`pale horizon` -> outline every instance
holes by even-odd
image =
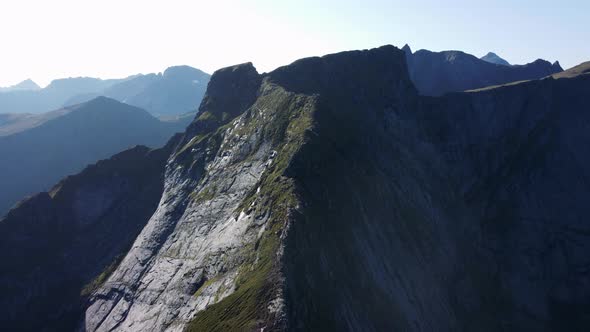
[[[163,72],[169,66],[188,65],[212,74],[216,69],[244,62],[252,62],[259,72],[267,72],[301,58],[349,50],[371,48],[389,44],[400,48],[407,42],[413,50],[426,49],[434,51],[459,50],[480,57],[491,51],[513,64],[525,64],[541,58],[550,62],[559,61],[564,70],[590,59],[590,33],[584,15],[590,8],[590,4],[580,1],[567,1],[557,8],[549,1],[524,1],[518,4],[503,0],[493,6],[456,0],[445,3],[445,8],[432,0],[414,2],[371,0],[362,5],[352,1],[327,1],[320,4],[307,0],[276,3],[268,0],[207,2],[178,0],[165,3],[154,1],[105,1],[88,4],[70,0],[43,1],[23,0],[4,3],[0,16],[0,31],[4,31],[3,56],[0,65],[0,87],[10,86],[30,78],[43,88],[55,79],[71,77],[122,78],[132,75]]]

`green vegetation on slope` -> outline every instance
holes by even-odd
[[[284,98],[271,95],[262,98],[256,106],[262,109],[266,108],[276,110],[269,122],[258,121],[252,117],[239,135],[246,135],[257,128],[262,130],[262,140],[271,140],[277,149],[277,156],[260,181],[260,192],[252,191],[240,206],[239,210],[247,211],[254,202],[255,210],[248,212],[258,214],[270,212],[270,219],[264,232],[258,241],[249,244],[243,249],[246,259],[239,269],[235,292],[195,316],[188,326],[188,331],[229,331],[250,330],[264,325],[264,321],[270,321],[267,306],[275,296],[278,288],[277,262],[281,236],[292,211],[296,208],[298,200],[296,196],[293,180],[286,177],[285,172],[293,156],[305,141],[305,130],[311,127],[311,114],[314,108],[306,97],[296,96]],[[283,90],[275,93],[284,94]]]

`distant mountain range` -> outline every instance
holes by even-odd
[[[104,80],[93,78],[71,78],[55,80],[44,89],[20,89],[0,90],[0,113],[40,113],[84,102],[100,96],[106,96],[128,104],[142,108],[156,116],[181,114],[193,111],[197,109],[208,83],[210,75],[199,70],[188,66],[177,66],[168,68],[163,73],[157,74],[137,75],[122,79]]]
[[[88,102],[36,116],[5,115],[0,117],[0,141],[0,155],[2,159],[0,166],[0,215],[4,214],[13,204],[26,196],[49,188],[64,176],[78,172],[87,165],[136,145],[146,145],[152,147],[160,147],[176,132],[182,132],[194,116],[180,116],[163,121],[158,120],[144,110],[104,97],[99,97]]]
[[[35,82],[30,79],[21,82],[15,85],[7,87],[0,87],[0,92],[19,91],[21,91],[32,90],[32,91],[41,89]]]
[[[413,53],[407,44],[403,48],[405,53],[410,76],[415,86],[422,95],[439,96],[449,92],[455,92],[476,89],[491,86],[501,85],[505,83],[542,78],[563,71],[558,62],[552,64],[547,61],[540,59],[525,65],[509,65],[493,63],[460,51],[450,51],[434,52],[426,50],[420,50]],[[497,55],[495,61],[500,61]]]

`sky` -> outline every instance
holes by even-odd
[[[172,65],[189,65],[211,73],[219,68],[249,61],[254,63],[259,72],[266,72],[300,58],[347,50],[371,48],[390,43],[401,48],[407,42],[414,50],[427,49],[437,51],[455,49],[481,57],[491,50],[515,65],[541,58],[551,61],[559,60],[565,69],[590,59],[590,0],[500,0],[494,1],[440,0],[369,0],[359,1],[337,0],[256,0],[244,1],[219,0],[213,1],[153,0],[0,0],[0,86],[8,86],[30,78],[42,86],[57,78],[85,76],[105,78],[117,78],[139,73],[161,72]]]

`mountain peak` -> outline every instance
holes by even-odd
[[[163,77],[172,77],[181,78],[194,79],[195,76],[208,76],[208,74],[196,68],[191,67],[186,65],[176,66],[168,67],[163,73]]]
[[[36,90],[41,89],[39,85],[34,82],[34,81],[30,79],[27,79],[12,87],[14,88],[24,90]]]
[[[409,45],[407,44],[405,44],[402,48],[401,50],[405,52],[407,54],[412,54],[412,51]]]
[[[480,58],[480,59],[485,61],[491,63],[508,66],[510,65],[510,63],[493,52],[489,52],[484,56]]]
[[[40,86],[30,79],[27,79],[15,85],[3,88],[0,87],[0,91],[5,91],[3,92],[12,91],[16,91],[33,90],[37,90],[41,89]]]
[[[201,102],[199,109],[199,115],[187,129],[188,136],[192,136],[197,132],[207,132],[230,120],[248,108],[255,100],[262,80],[262,76],[257,71],[251,62],[241,64],[227,67],[218,70],[213,73],[208,84],[207,91]]]

